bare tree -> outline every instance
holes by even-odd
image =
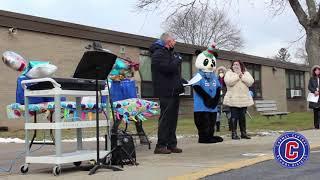
[[[171,12],[169,16],[166,18],[168,19],[174,15],[178,13],[183,11],[185,12],[185,16],[187,16],[192,9],[198,5],[202,5],[207,3],[212,0],[138,0],[137,0],[136,7],[139,10],[146,10],[148,11],[159,10],[163,7],[173,7],[171,8],[173,9],[167,8],[171,10]]]
[[[306,39],[305,48],[308,55],[308,61],[310,65],[320,64],[320,23],[319,25],[320,17],[320,4],[318,0],[269,0],[269,1],[277,14],[281,13],[287,6],[287,4],[291,8],[295,15],[298,21],[305,31],[306,35]],[[177,13],[186,9],[188,9],[187,14],[194,8],[197,3],[202,3],[202,0],[184,0],[180,1],[176,0],[137,0],[137,7],[140,9],[144,9],[152,7],[156,9],[160,7],[160,5],[165,4],[173,4],[174,10],[173,14]],[[216,2],[216,0],[211,0],[211,2]],[[227,1],[228,4],[232,1]]]
[[[277,55],[274,57],[274,59],[285,62],[290,62],[291,58],[290,56],[291,56],[287,49],[285,48],[280,48]]]
[[[186,9],[177,13],[173,15],[165,22],[166,30],[171,32],[179,39],[186,43],[195,45],[204,46],[209,46],[212,42],[216,43],[217,47],[228,50],[237,50],[243,47],[244,42],[241,36],[241,31],[236,27],[232,24],[225,13],[214,8],[210,7],[209,2],[198,6],[191,9]]]
[[[305,49],[307,53],[307,61],[310,65],[319,64],[320,62],[320,23],[319,25],[320,17],[320,4],[318,1],[314,0],[270,0],[272,6],[277,7],[275,12],[281,12],[288,4],[294,13],[299,23],[303,28],[305,30],[306,36]]]

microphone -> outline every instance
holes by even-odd
[[[101,43],[96,41],[94,41],[93,44],[93,49],[96,50],[100,50],[101,51],[103,49]]]
[[[90,50],[92,49],[96,51],[102,51],[111,53],[111,51],[107,49],[102,48],[102,46],[100,42],[96,41],[94,41],[91,46],[91,44],[90,44],[85,47],[85,49]]]

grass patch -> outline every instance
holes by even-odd
[[[268,131],[278,131],[282,130],[287,131],[299,131],[313,128],[313,113],[309,112],[298,112],[296,113],[291,113],[287,116],[283,116],[281,120],[278,116],[271,117],[269,120],[265,117],[260,115],[253,116],[251,120],[248,116],[247,118],[247,130],[251,132]],[[179,117],[177,130],[177,134],[197,134],[197,130],[194,123],[193,117]],[[157,133],[158,120],[157,118],[153,118],[143,123],[144,128],[147,134],[151,134],[153,135]],[[224,134],[229,133],[228,128],[227,119],[223,116],[221,124],[221,130],[220,135]],[[133,124],[129,126],[129,130],[134,131],[136,130]]]
[[[261,116],[257,116],[253,117],[253,120],[247,118],[247,129],[251,131],[270,130],[276,130],[274,131],[281,130],[289,131],[291,130],[295,131],[299,131],[313,128],[313,113],[309,112],[301,112],[297,113],[291,113],[286,116],[283,116],[281,120],[278,116],[270,117],[272,118],[268,119],[265,117]]]
[[[272,117],[269,119],[260,115],[254,116],[252,120],[247,116],[247,130],[251,132],[268,131],[278,131],[282,130],[287,131],[299,131],[313,128],[313,112],[300,112],[298,113],[291,113],[281,119],[277,116]],[[192,135],[197,134],[197,130],[194,123],[193,117],[180,116],[178,121],[177,134]],[[143,122],[143,126],[146,134],[151,135],[157,135],[158,119],[156,116],[148,120]],[[16,138],[24,139],[24,130],[23,129],[19,130],[4,132],[0,132],[0,137],[5,138],[9,137],[13,138],[18,137]],[[75,129],[70,129],[68,130],[63,130],[63,139],[72,139],[76,137],[76,133]],[[223,117],[221,131],[218,135],[229,134],[227,121],[225,117]],[[95,137],[95,128],[88,128],[83,131],[83,137]],[[133,122],[128,126],[128,130],[135,133],[135,126]],[[43,131],[38,131],[38,139],[43,139]],[[101,127],[101,135],[105,134],[105,129]],[[46,131],[46,136],[48,140],[49,137],[49,131]],[[124,128],[124,123],[119,127]],[[32,131],[30,134],[33,135]]]

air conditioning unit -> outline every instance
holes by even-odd
[[[190,96],[191,95],[192,87],[190,86],[185,86],[184,88],[185,92],[179,95],[186,96]]]
[[[299,97],[303,96],[302,95],[302,90],[295,90],[294,95],[294,96]]]
[[[302,90],[290,90],[290,94],[291,98],[296,97],[301,97],[302,95]]]
[[[293,98],[295,94],[295,90],[291,89],[290,92],[290,97]]]

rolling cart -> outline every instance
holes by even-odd
[[[61,97],[70,96],[75,97],[76,99],[77,114],[80,115],[81,105],[81,97],[86,96],[95,96],[96,91],[66,90],[62,89],[60,84],[53,79],[49,78],[41,78],[43,79],[24,80],[22,83],[24,89],[25,103],[25,149],[26,153],[25,160],[25,164],[21,166],[20,171],[25,174],[29,169],[29,164],[35,163],[40,164],[53,164],[53,174],[58,176],[61,172],[61,164],[72,163],[78,167],[82,161],[89,161],[94,160],[97,162],[96,155],[98,150],[84,150],[82,142],[82,129],[87,128],[96,127],[96,121],[94,120],[89,121],[75,117],[77,119],[73,121],[62,121],[61,116]],[[28,97],[54,97],[54,115],[52,123],[36,123],[32,122],[29,113],[28,104]],[[29,145],[30,147],[30,130],[54,130],[55,134],[54,145],[55,143],[55,154],[42,156],[31,155]],[[77,138],[77,149],[75,152],[67,153],[63,153],[62,142],[62,129],[75,129]],[[99,150],[102,157],[107,155],[111,151],[110,134],[110,121],[107,119],[99,121],[99,127],[106,127],[107,135],[108,138],[105,139],[107,146],[107,150]],[[46,90],[28,90],[26,84],[38,83],[39,82],[51,82],[54,88]],[[110,93],[106,90],[101,91],[101,95],[106,96]]]

